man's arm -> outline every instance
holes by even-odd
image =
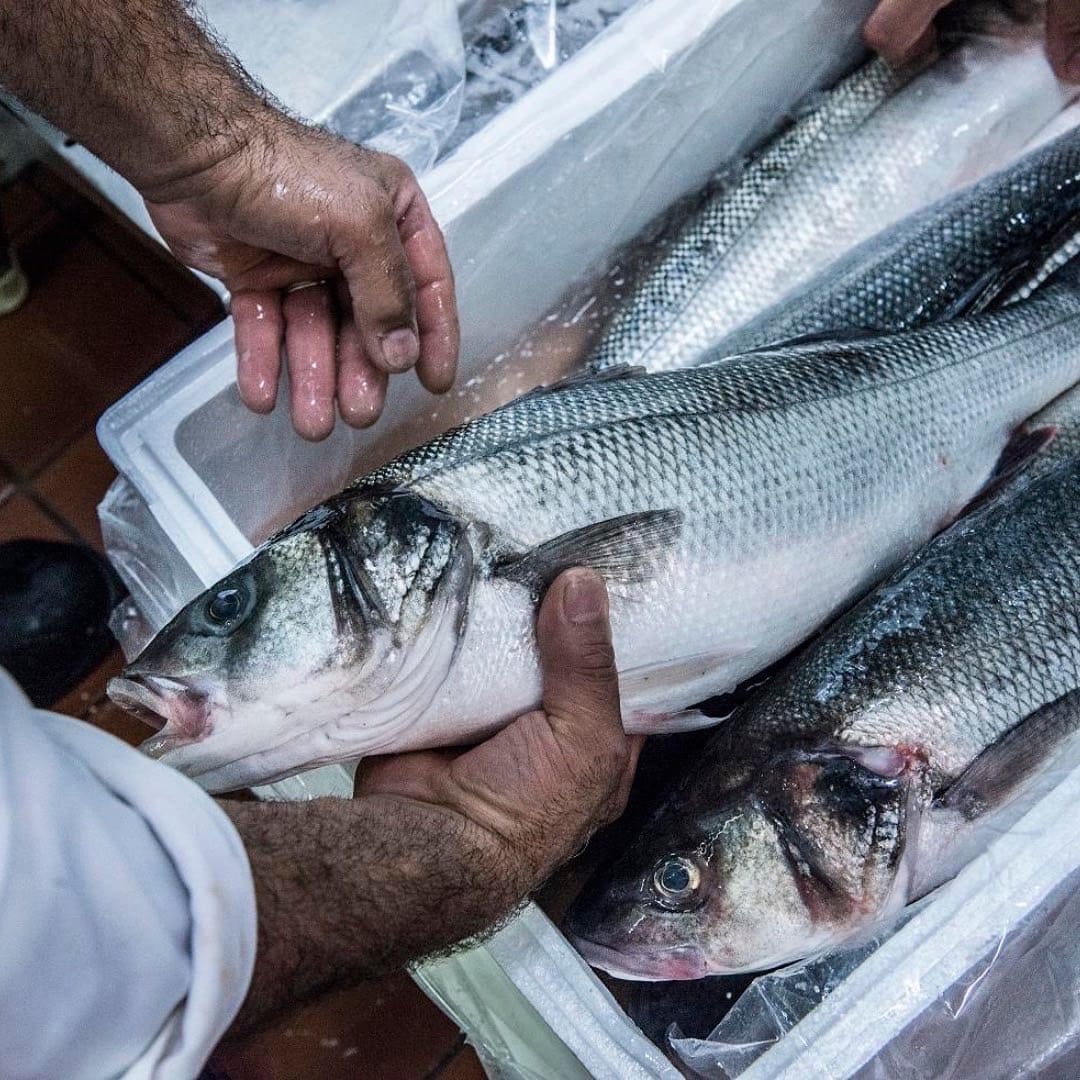
[[[528,715],[468,752],[424,752],[368,761],[357,779],[357,798],[300,804],[231,803],[226,807],[246,845],[256,886],[259,932],[255,976],[232,1034],[248,1030],[286,1006],[328,989],[383,974],[491,928],[579,849],[597,826],[615,818],[623,809],[640,743],[623,734],[602,579],[586,571],[571,571],[554,584],[545,600],[537,627],[545,678],[544,710]]]
[[[229,55],[210,39],[180,0],[0,0],[0,83],[112,165],[142,192],[156,226],[181,260],[222,279],[232,292],[241,397],[255,411],[268,412],[275,403],[283,339],[290,368],[293,416],[299,433],[310,439],[324,438],[334,425],[334,401],[346,422],[363,427],[375,421],[383,406],[387,375],[414,366],[427,389],[440,393],[452,384],[459,342],[452,275],[440,231],[409,168],[393,157],[362,149],[284,115]],[[307,281],[319,284],[283,294],[282,290]]]

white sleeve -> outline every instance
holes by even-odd
[[[245,998],[254,962],[256,934],[254,891],[248,862],[235,828],[215,802],[191,781],[88,724],[34,709],[6,674],[0,671],[0,1067],[5,1080],[115,1077],[189,1080],[197,1075]]]

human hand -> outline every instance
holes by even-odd
[[[488,886],[486,921],[493,921],[538,887],[557,867],[578,852],[597,828],[618,818],[625,806],[643,737],[626,737],[621,721],[617,675],[611,643],[606,592],[602,579],[593,571],[571,570],[560,576],[548,591],[538,616],[537,634],[544,684],[542,708],[521,717],[482,744],[466,751],[431,751],[364,760],[357,771],[356,796],[404,799],[439,819],[455,816],[469,843],[455,846],[448,833],[441,857],[449,863],[462,856],[478,866],[457,871],[466,878],[480,871]]]
[[[232,1027],[233,1036],[252,1030],[280,1010],[323,991],[387,973],[492,928],[587,842],[593,830],[619,816],[625,804],[643,738],[623,734],[604,582],[592,571],[570,570],[553,583],[540,610],[537,633],[544,678],[543,705],[472,749],[419,752],[360,762],[353,801],[327,797],[304,803],[223,802],[245,845],[256,890],[260,940],[248,999]]]
[[[326,438],[335,424],[335,399],[343,421],[358,428],[373,424],[383,409],[388,375],[415,367],[420,381],[432,393],[446,392],[454,380],[459,340],[453,277],[442,235],[412,171],[397,158],[361,148],[267,108],[246,125],[244,136],[229,153],[187,175],[171,177],[143,191],[151,218],[180,260],[222,280],[232,293],[240,397],[254,412],[267,413],[275,406],[283,338],[290,379],[291,412],[298,434],[311,441]]]
[[[933,19],[952,0],[882,0],[865,24],[864,35],[867,44],[890,62],[898,65],[918,58],[931,50],[936,42]],[[1080,0],[1046,0],[1046,31],[1048,56],[1057,75],[1067,81],[1080,82]]]

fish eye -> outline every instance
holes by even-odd
[[[254,606],[255,594],[253,584],[244,577],[216,589],[194,614],[191,628],[198,633],[216,636],[228,636],[241,626],[250,614]]]
[[[214,595],[207,607],[207,614],[212,622],[224,624],[235,618],[242,609],[243,601],[240,591],[236,589],[223,589]]]
[[[655,868],[652,877],[652,890],[661,905],[672,910],[684,910],[696,904],[703,877],[699,862],[691,857],[680,855],[670,855],[661,860]]]

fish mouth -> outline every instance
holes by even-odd
[[[111,700],[155,729],[156,733],[141,743],[139,749],[150,757],[160,758],[174,749],[201,741],[211,732],[210,704],[208,695],[182,680],[147,674],[130,674],[110,680],[106,690]]]
[[[571,936],[571,942],[591,966],[598,968],[619,979],[633,981],[689,981],[703,978],[713,974],[703,953],[698,947],[691,945],[679,946],[655,952],[616,949],[585,938]]]

